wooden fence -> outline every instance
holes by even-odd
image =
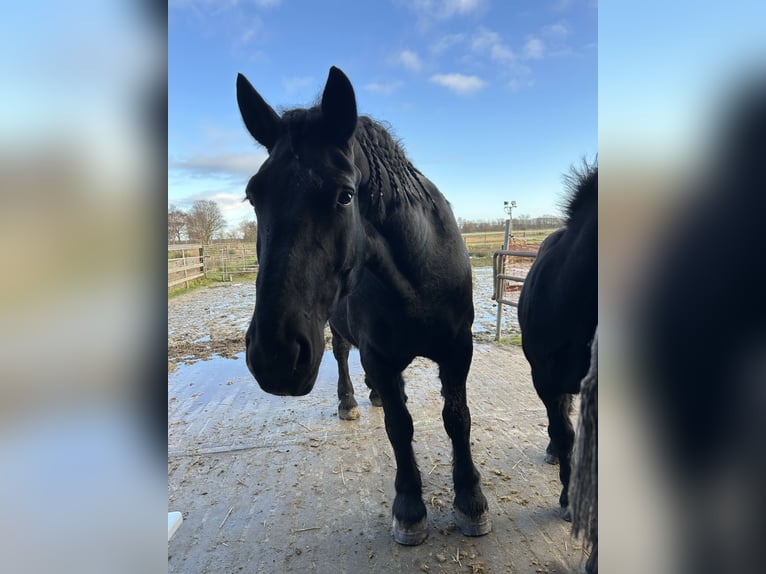
[[[185,244],[181,245],[168,245],[168,290],[183,283],[184,287],[188,287],[189,281],[206,276],[205,270],[204,253],[204,247],[200,244]]]
[[[258,266],[255,245],[242,243],[215,243],[206,245],[196,244],[168,245],[168,290],[181,286],[188,287],[191,280],[202,278],[224,281],[232,281],[234,275],[257,272]]]
[[[232,281],[234,275],[252,273],[256,273],[258,269],[257,257],[255,243],[213,243],[205,246],[205,262],[208,275],[222,281]]]

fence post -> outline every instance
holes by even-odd
[[[184,279],[188,277],[186,257],[185,254],[185,249],[182,248],[182,263],[184,275]],[[184,283],[184,288],[188,288],[188,281],[187,279]]]
[[[501,332],[502,309],[503,305],[499,302],[503,297],[505,289],[505,279],[499,279],[497,308],[496,327],[495,341],[499,341]],[[505,224],[503,248],[505,250],[509,250],[510,234],[510,219],[506,219]],[[505,256],[501,254],[498,268],[501,275],[505,273]]]

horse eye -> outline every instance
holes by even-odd
[[[352,200],[354,195],[353,191],[347,189],[343,189],[345,190],[341,191],[338,197],[338,204],[343,205],[349,205]]]

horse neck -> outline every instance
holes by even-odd
[[[382,142],[374,137],[380,133],[364,133],[359,138],[359,127],[354,142],[354,161],[361,174],[359,189],[359,210],[366,229],[365,236],[366,248],[365,265],[403,293],[421,281],[424,267],[433,258],[445,261],[445,268],[461,268],[461,262],[454,258],[455,249],[465,249],[448,204],[436,187],[407,160],[403,151],[384,133]]]

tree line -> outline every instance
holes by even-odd
[[[168,209],[168,244],[189,242],[207,244],[218,240],[225,241],[242,241],[248,243],[255,243],[257,233],[257,224],[255,220],[243,221],[234,229],[227,228],[226,221],[216,203],[210,200],[198,200],[193,203],[191,209],[187,212],[170,205]],[[522,214],[513,218],[513,230],[547,229],[559,227],[563,224],[562,218],[550,215],[532,218],[527,214]],[[458,217],[457,222],[462,233],[504,231],[505,219],[485,220],[468,220]]]
[[[551,215],[545,215],[534,218],[527,214],[522,214],[513,217],[513,230],[549,229],[559,227],[563,225],[563,218]],[[467,220],[459,217],[457,221],[459,229],[463,233],[468,233],[498,231],[504,231],[505,227],[505,220],[500,218],[492,220]]]
[[[213,200],[199,200],[194,202],[191,208],[188,212],[171,205],[168,209],[168,244],[189,242],[194,243],[208,244],[218,240],[252,242],[256,242],[257,225],[254,220],[241,222],[237,228],[229,229],[219,207]]]

